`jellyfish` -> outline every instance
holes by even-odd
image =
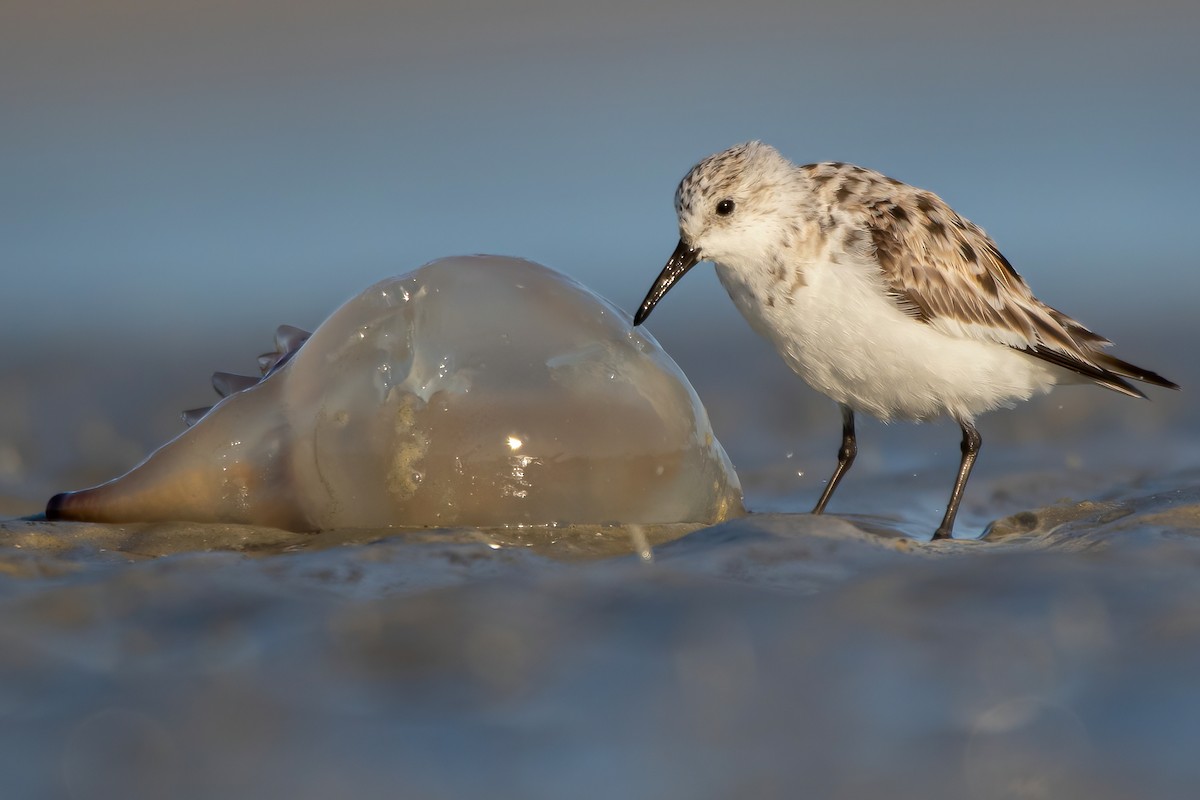
[[[259,524],[297,531],[370,527],[489,527],[557,524],[715,522],[744,513],[739,482],[701,403],[681,370],[646,331],[632,328],[629,316],[571,278],[534,262],[495,255],[444,258],[375,284],[340,307],[312,333],[284,325],[277,333],[275,351],[260,357],[260,377],[215,373],[213,384],[223,398],[212,407],[184,413],[190,426],[123,476],[96,487],[57,495],[47,506],[47,518],[101,522],[182,521]]]

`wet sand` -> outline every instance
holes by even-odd
[[[239,526],[74,524],[21,520],[0,522],[0,677],[0,761],[11,796],[140,797],[733,797],[1184,797],[1200,778],[1193,751],[1200,734],[1200,701],[1194,689],[1200,654],[1200,472],[1180,472],[1093,497],[1026,510],[995,522],[981,539],[929,544],[873,517],[758,514],[712,527],[669,526],[645,532],[652,558],[626,528],[471,531],[336,531],[313,535]]]
[[[234,525],[54,523],[25,519],[0,520],[0,766],[6,796],[114,798],[404,797],[925,798],[1190,797],[1200,780],[1193,744],[1200,739],[1200,489],[1200,429],[1187,391],[1200,377],[1162,368],[1186,388],[1140,403],[1097,390],[1071,389],[983,419],[984,448],[960,512],[957,541],[929,544],[958,459],[955,427],[862,424],[859,459],[823,518],[806,515],[834,461],[838,414],[778,366],[773,356],[720,359],[702,338],[677,351],[742,479],[751,516],[715,526],[585,527],[472,530],[339,530],[310,534]],[[207,370],[238,365],[221,357],[122,355],[119,366],[48,357],[0,378],[0,513],[35,514],[51,494],[113,478],[181,429],[177,411],[208,399]]]

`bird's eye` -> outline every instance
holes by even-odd
[[[716,213],[720,216],[729,216],[734,211],[735,205],[734,201],[730,199],[722,199],[716,206]]]

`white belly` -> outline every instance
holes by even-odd
[[[868,266],[819,262],[805,267],[805,284],[789,291],[784,283],[745,282],[740,271],[717,264],[718,277],[745,318],[756,331],[772,342],[789,366],[815,389],[855,410],[870,413],[883,420],[897,419],[920,420],[945,414],[964,422],[980,414],[1048,390],[1063,377],[1060,369],[1001,344],[951,336],[905,314],[886,294]]]

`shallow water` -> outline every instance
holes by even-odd
[[[751,340],[733,332],[724,352],[702,337],[672,342],[663,342],[692,379],[740,475],[753,516],[721,525],[438,530],[335,530],[314,535],[232,525],[156,524],[107,526],[13,519],[0,523],[0,762],[5,796],[105,798],[210,797],[865,797],[1187,797],[1200,776],[1192,751],[1200,735],[1200,581],[1200,438],[1187,394],[1160,392],[1144,404],[1096,390],[1070,389],[982,420],[985,445],[959,517],[960,541],[929,544],[958,457],[955,427],[861,424],[859,460],[822,519],[805,514],[833,463],[838,416]],[[130,351],[111,363],[49,359],[14,370],[4,379],[0,479],[7,514],[33,514],[54,491],[112,478],[182,427],[176,410],[204,402],[210,369],[237,365],[224,355],[174,353],[171,360]],[[1163,368],[1187,388],[1200,379]]]
[[[1046,506],[996,521],[981,540],[932,544],[910,538],[881,518],[762,514],[712,527],[517,529],[485,531],[335,531],[313,535],[239,526],[83,524],[20,520],[0,524],[0,714],[0,762],[7,796],[122,797],[797,797],[1184,797],[1200,778],[1193,747],[1200,734],[1200,581],[1200,472],[1178,472],[1100,496]]]
[[[860,456],[824,518],[805,515],[833,464],[839,422],[831,404],[812,395],[748,334],[722,331],[722,341],[665,328],[659,338],[692,379],[741,478],[753,516],[721,525],[437,530],[335,530],[314,535],[232,525],[151,524],[106,526],[9,519],[0,526],[0,783],[6,796],[103,798],[212,797],[844,797],[1063,798],[1188,797],[1200,774],[1193,752],[1200,735],[1200,489],[1200,435],[1186,387],[1200,385],[1196,371],[1163,368],[1186,392],[1157,392],[1148,404],[1085,388],[1068,389],[980,421],[985,445],[959,516],[959,541],[930,544],[958,458],[954,425],[860,425]],[[229,352],[123,353],[106,363],[73,351],[13,368],[0,386],[0,508],[11,516],[34,514],[51,493],[118,475],[183,426],[177,412],[207,399],[206,373],[246,355],[240,341]]]

